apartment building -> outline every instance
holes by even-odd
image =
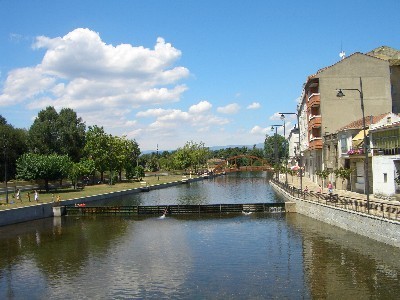
[[[316,172],[325,169],[329,165],[325,165],[328,160],[323,157],[323,136],[334,133],[347,124],[362,117],[360,96],[360,92],[363,92],[365,116],[383,114],[392,111],[392,89],[389,64],[388,60],[361,53],[355,53],[330,66],[321,69],[315,74],[308,77],[305,83],[298,109],[301,140],[301,150],[303,154],[303,165],[305,169],[305,175],[317,182]],[[337,89],[343,89],[345,97],[337,98]]]

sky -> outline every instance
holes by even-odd
[[[0,0],[0,113],[13,127],[29,129],[39,111],[51,105],[58,111],[67,107],[73,109],[87,126],[99,125],[109,134],[126,137],[137,141],[141,150],[173,150],[184,146],[186,142],[204,143],[206,147],[236,145],[251,145],[262,143],[274,124],[282,124],[278,112],[294,112],[306,77],[340,60],[339,53],[343,50],[347,56],[355,52],[365,53],[383,45],[400,49],[399,20],[400,0],[384,0],[377,2],[361,0],[253,1],[217,0],[187,1],[149,0],[144,1],[132,0],[97,1],[91,0]],[[288,115],[285,122],[286,135],[296,122],[295,115]],[[278,133],[282,134],[283,127],[279,127]]]

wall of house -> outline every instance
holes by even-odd
[[[326,131],[330,132],[334,132],[349,123],[362,117],[360,95],[359,91],[343,91],[346,97],[340,98],[337,97],[337,89],[360,89],[360,77],[362,78],[365,112],[365,116],[372,115],[377,115],[390,112],[392,108],[391,88],[390,79],[389,63],[386,61],[358,53],[356,53],[317,74],[319,79],[319,88],[321,99],[322,128]]]
[[[391,76],[392,92],[393,110],[394,113],[400,113],[400,65],[394,65],[395,66],[391,66],[390,70]]]
[[[400,155],[395,155],[387,156],[381,155],[383,156],[373,156],[372,161],[372,170],[374,175],[373,182],[373,193],[378,195],[391,196],[395,195],[396,191],[396,185],[394,180],[396,176],[396,170],[394,160],[400,160]],[[386,179],[385,177],[384,173],[386,175]]]

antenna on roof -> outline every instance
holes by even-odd
[[[342,61],[345,57],[345,53],[342,48],[342,42],[341,45],[341,51],[339,55]]]

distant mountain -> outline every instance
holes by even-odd
[[[253,145],[235,145],[219,146],[215,146],[209,147],[209,150],[214,151],[215,151],[228,148],[239,148],[246,147],[250,149],[253,149],[254,143]],[[156,150],[144,150],[143,149],[142,154],[146,154],[155,153],[158,151]],[[265,148],[263,143],[254,144],[257,146],[255,147],[261,149]],[[158,149],[159,153],[166,151],[170,152],[175,150],[162,150]]]

